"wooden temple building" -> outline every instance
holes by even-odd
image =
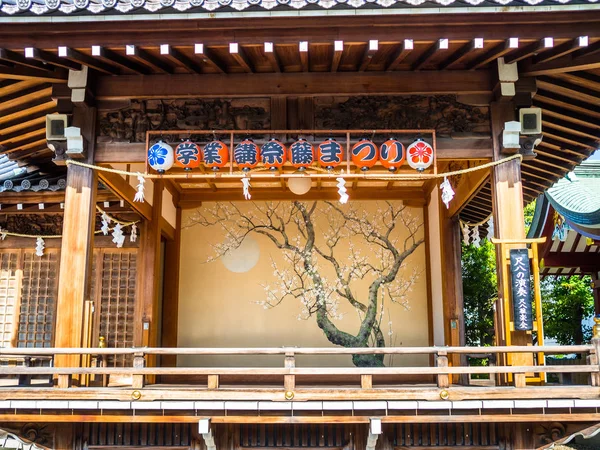
[[[600,331],[589,345],[544,347],[538,279],[563,255],[598,270],[598,227],[589,242],[582,233],[556,245],[542,231],[556,224],[547,209],[534,237],[526,238],[522,207],[543,193],[563,220],[577,222],[598,213],[597,188],[583,207],[571,204],[572,217],[550,189],[597,149],[600,138],[600,6],[591,0],[0,0],[0,447],[54,449],[351,449],[535,449],[600,423]],[[460,256],[462,235],[474,241],[493,237],[499,262],[494,347],[466,347]],[[545,354],[582,353],[581,365],[545,365]],[[567,385],[547,382],[548,373],[577,373],[585,383]],[[471,366],[468,361],[491,355],[494,364]],[[531,301],[517,301],[515,286],[524,288]]]

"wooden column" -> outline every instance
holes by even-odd
[[[458,216],[448,218],[448,212],[444,204],[440,201],[440,222],[441,244],[444,323],[445,344],[451,346],[465,346],[463,290],[462,283],[460,227]],[[461,366],[461,356],[453,354],[448,357],[451,366]],[[461,376],[455,375],[452,380],[457,383]]]
[[[180,262],[181,228],[181,209],[177,207],[177,214],[175,230],[175,239],[167,241],[165,247],[164,279],[163,292],[162,325],[162,337],[161,346],[166,347],[177,347],[178,327],[179,280]],[[177,357],[174,355],[164,355],[161,360],[162,366],[171,367],[176,367]]]
[[[164,180],[155,180],[153,188],[152,215],[150,220],[146,220],[142,228],[139,257],[138,275],[137,279],[138,293],[135,312],[134,342],[135,346],[156,346],[159,333],[157,316],[158,310],[160,275],[160,269],[161,233],[160,222],[162,210],[162,203],[164,184]],[[148,356],[148,365],[153,365],[157,358]]]
[[[493,211],[495,237],[501,239],[525,239],[525,230],[523,208],[523,193],[521,179],[521,165],[519,160],[513,160],[493,168],[492,173]],[[502,134],[504,123],[515,119],[515,111],[512,102],[493,102],[490,109],[491,113],[494,160],[502,159]],[[498,300],[496,306],[496,345],[504,345],[506,341],[504,322],[505,313],[510,315],[510,311],[504,311],[503,285],[510,280],[504,280],[500,268],[504,261],[501,255],[497,254],[498,280]],[[514,331],[511,335],[511,345],[526,345],[531,344],[531,335],[523,331]],[[523,365],[532,364],[532,356],[523,354],[513,354],[513,365]]]
[[[64,206],[63,229],[57,303],[55,342],[55,347],[82,347],[84,302],[89,299],[90,292],[91,269],[93,246],[93,233],[95,224],[97,179],[96,173],[90,169],[72,165],[68,167]],[[88,143],[88,160],[93,161],[93,149],[95,136],[96,109],[82,105],[75,108],[73,123],[80,128]],[[80,356],[70,355],[55,358],[55,366],[59,367],[80,366]]]

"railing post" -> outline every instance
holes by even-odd
[[[133,368],[144,368],[146,364],[145,358],[143,352],[135,352],[133,360]],[[135,373],[132,377],[132,388],[136,389],[140,389],[144,387],[144,374],[136,375]]]
[[[364,389],[372,389],[373,386],[372,381],[372,375],[368,374],[364,374],[362,375],[361,376],[361,388]]]
[[[57,378],[57,387],[60,388],[70,388],[72,383],[72,375],[70,374],[59,374]]]
[[[293,392],[295,389],[295,375],[284,375],[284,388],[286,392]],[[284,368],[295,368],[295,357],[294,352],[285,352]]]
[[[444,350],[438,350],[436,362],[436,366],[442,368],[448,368],[448,361],[447,352]],[[448,388],[450,383],[449,382],[449,376],[446,372],[446,374],[437,374],[437,384],[439,388]]]
[[[516,373],[516,371],[513,375],[513,384],[515,388],[525,388],[526,386],[526,374],[524,373]]]
[[[208,389],[213,389],[211,390],[219,389],[219,375],[208,375],[207,385]]]

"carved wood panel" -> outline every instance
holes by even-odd
[[[436,129],[438,136],[450,136],[457,133],[490,133],[489,111],[487,107],[476,107],[460,103],[454,95],[424,96],[413,95],[411,96],[371,96],[349,97],[323,97],[315,98],[315,127],[319,129],[363,129],[367,130],[380,129]]]
[[[129,105],[115,111],[99,111],[98,116],[99,124],[98,133],[102,141],[146,142],[145,132],[151,130],[175,130],[198,129],[212,130],[225,129],[271,129],[270,104],[270,98],[251,98],[249,99],[189,99],[167,100],[132,100]]]

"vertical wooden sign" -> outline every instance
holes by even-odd
[[[513,305],[513,313],[514,329],[521,331],[533,330],[532,313],[531,288],[531,276],[528,249],[523,249],[510,249],[510,256],[511,280],[511,285]]]

